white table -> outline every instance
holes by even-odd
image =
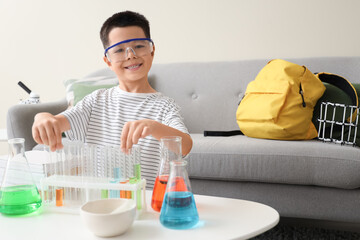
[[[254,202],[227,198],[213,197],[201,195],[195,195],[195,201],[197,206],[200,219],[199,223],[195,228],[188,230],[174,230],[168,229],[162,226],[159,220],[159,213],[152,210],[150,206],[151,196],[151,191],[146,191],[146,199],[148,208],[125,234],[110,239],[156,239],[187,240],[194,239],[198,240],[203,239],[209,240],[214,239],[247,239],[260,234],[274,227],[279,222],[279,215],[277,211],[268,206]],[[7,217],[0,214],[0,239],[13,240],[25,239],[30,240],[34,239],[38,240],[45,239],[58,240],[83,239],[104,239],[95,236],[86,228],[81,219],[80,215],[76,215],[61,213],[55,213],[44,210],[42,213],[32,214],[28,216],[16,217]]]

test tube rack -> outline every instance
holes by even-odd
[[[145,195],[146,180],[141,178],[140,168],[141,156],[139,147],[133,147],[129,154],[122,153],[118,146],[102,146],[89,144],[75,143],[65,144],[63,149],[52,152],[47,148],[45,150],[48,154],[48,163],[45,167],[45,178],[41,179],[41,194],[44,207],[49,210],[57,212],[74,213],[79,213],[79,209],[85,202],[107,198],[119,198],[134,199],[137,206],[137,216],[146,208]]]

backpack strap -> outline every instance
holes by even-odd
[[[204,137],[211,136],[215,137],[218,136],[225,137],[239,135],[245,135],[239,130],[235,130],[231,131],[204,131]]]
[[[338,75],[324,72],[320,72],[322,73],[315,73],[316,76],[323,82],[328,83],[335,86],[343,91],[349,96],[351,100],[353,105],[358,107],[359,106],[358,97],[356,90],[352,84],[346,79]],[[351,117],[351,122],[355,121],[356,116],[357,114],[357,110],[355,110]],[[348,122],[350,122],[350,119],[348,119]]]

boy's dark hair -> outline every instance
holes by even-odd
[[[109,34],[110,32],[113,28],[120,27],[137,26],[143,29],[143,30],[145,34],[146,38],[150,38],[150,28],[148,20],[142,15],[138,13],[130,11],[126,11],[122,12],[116,13],[106,20],[102,26],[101,30],[100,31],[100,37],[105,50],[109,45]]]

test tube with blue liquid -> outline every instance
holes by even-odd
[[[113,171],[114,177],[110,182],[111,183],[118,184],[120,182],[121,174],[121,169],[118,167],[114,167]],[[120,191],[118,190],[110,190],[109,193],[109,197],[112,198],[120,198]]]

